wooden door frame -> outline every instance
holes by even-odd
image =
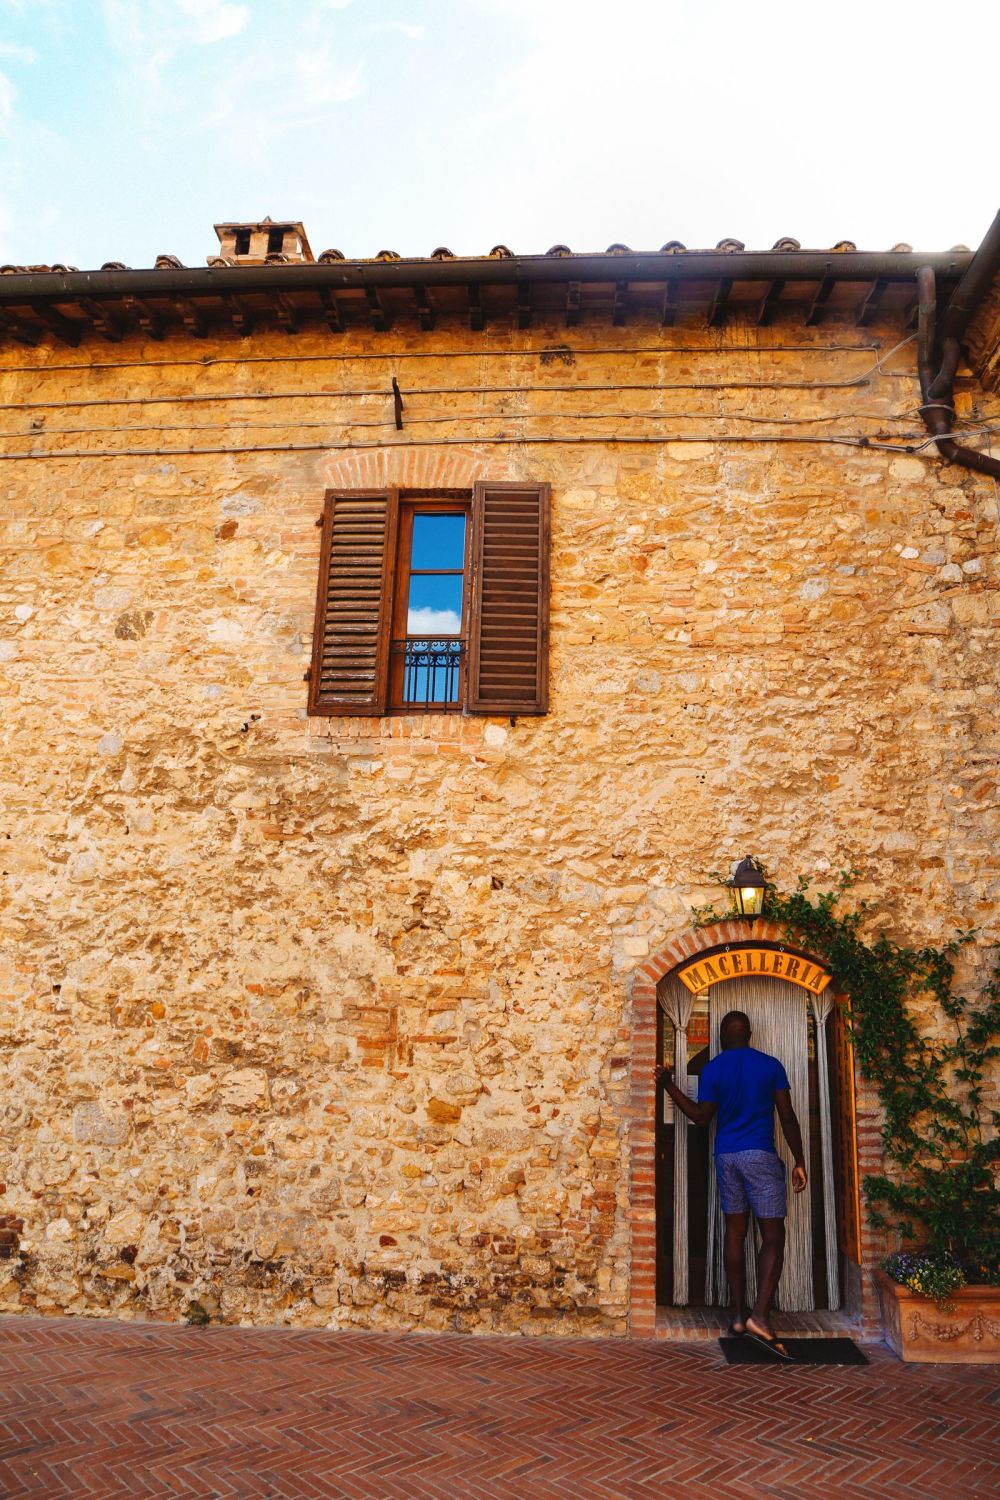
[[[630,986],[632,1051],[629,1084],[628,1128],[629,1148],[629,1225],[631,1250],[628,1328],[632,1337],[650,1338],[656,1334],[656,1147],[657,985],[677,968],[702,955],[748,944],[772,944],[818,963],[819,959],[787,942],[785,932],[766,920],[749,921],[734,919],[687,931],[657,950],[633,972]],[[882,1170],[881,1117],[872,1087],[860,1079],[852,1056],[852,1070],[855,1095],[855,1154],[860,1206],[859,1229],[860,1264],[857,1285],[848,1291],[855,1310],[861,1315],[866,1333],[879,1328],[876,1294],[870,1273],[885,1250],[885,1237],[870,1226],[864,1214],[863,1177]]]

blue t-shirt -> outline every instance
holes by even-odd
[[[738,1047],[722,1051],[707,1063],[700,1074],[698,1096],[700,1102],[715,1102],[717,1126],[714,1151],[716,1155],[751,1150],[775,1151],[773,1122],[775,1091],[790,1088],[785,1070],[779,1060],[752,1047]]]

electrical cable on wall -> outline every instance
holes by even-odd
[[[1,366],[0,373],[51,374],[80,370],[96,372],[111,369],[151,369],[191,366],[207,369],[219,365],[233,365],[332,362],[365,362],[373,360],[424,360],[518,358],[579,358],[608,355],[708,354],[728,358],[737,354],[758,357],[762,354],[793,352],[799,353],[858,352],[873,353],[879,347],[876,342],[859,344],[815,343],[747,346],[699,345],[655,345],[572,347],[562,343],[547,346],[515,349],[437,350],[395,350],[391,352],[329,352],[310,354],[210,356],[152,360],[133,360],[83,361]]]
[[[575,446],[587,444],[656,446],[681,443],[696,443],[719,447],[741,444],[781,444],[845,446],[862,451],[882,451],[901,456],[914,454],[932,445],[933,439],[916,444],[890,443],[855,435],[808,436],[732,434],[713,434],[673,434],[661,436],[614,435],[561,437],[500,436],[488,435],[458,439],[442,438],[391,440],[376,442],[326,442],[217,446],[194,448],[133,448],[99,451],[87,449],[13,453],[0,453],[0,462],[17,462],[34,460],[87,459],[106,461],[112,458],[215,455],[228,454],[300,452],[341,452],[446,446],[469,448],[500,445],[526,447],[549,445]]]
[[[898,440],[885,441],[881,431],[800,436],[760,431],[754,433],[586,434],[532,437],[526,434],[488,433],[461,438],[419,438],[375,443],[334,441],[220,445],[191,448],[171,447],[114,448],[103,451],[60,449],[0,452],[0,460],[172,456],[364,449],[393,446],[602,443],[607,445],[694,442],[711,444],[788,442],[845,446],[906,454],[920,453],[935,443],[921,433],[898,433]],[[813,426],[847,419],[886,423],[903,422],[926,409],[926,404],[894,413],[850,412],[794,417],[736,412],[628,411],[527,412],[515,411],[456,413],[422,416],[409,409],[409,426],[494,423],[519,424],[535,420],[566,422],[696,421],[716,423],[758,422],[765,427]],[[508,386],[428,386],[407,392],[407,402],[427,396],[472,394],[521,397],[539,392],[612,394],[631,391],[751,389],[768,391],[850,389],[868,385],[871,375],[885,376],[888,360],[918,337],[910,334],[879,355],[866,370],[845,381],[764,381],[640,382],[610,385],[591,383],[549,383]],[[26,442],[49,436],[119,436],[135,432],[244,431],[331,429],[399,429],[400,386],[393,375],[394,420],[351,418],[273,422],[232,419],[223,423],[173,423],[88,427],[44,428],[42,419],[28,432],[0,432],[0,441]],[[32,411],[52,409],[281,400],[386,399],[383,389],[142,395],[117,398],[87,398],[58,402],[0,403],[0,411]],[[1000,429],[955,416],[974,436],[987,436]],[[918,379],[913,372],[892,372],[895,377]]]
[[[407,427],[444,425],[449,423],[549,421],[651,421],[666,420],[756,423],[780,426],[809,426],[860,418],[884,424],[911,420],[907,414],[840,413],[808,418],[777,417],[731,413],[720,415],[703,412],[546,412],[542,413],[508,412],[480,412],[428,417],[408,415]],[[39,427],[24,431],[0,433],[0,439],[23,440],[56,435],[117,435],[134,432],[227,432],[236,428],[247,431],[331,429],[330,428],[399,430],[395,421],[360,419],[305,420],[279,422],[241,420],[225,423],[198,423],[130,424],[126,427],[102,426]],[[899,435],[923,439],[923,429]],[[975,424],[977,430],[987,430]]]
[[[602,384],[590,383],[522,383],[511,386],[428,386],[407,390],[408,398],[429,395],[481,394],[484,389],[493,394],[521,394],[529,391],[569,393],[588,391],[603,393],[622,391],[707,390],[743,389],[764,390],[812,390],[849,389],[865,385],[872,374],[884,373],[882,367],[893,355],[914,341],[914,334],[899,342],[856,376],[840,381],[766,381],[742,380],[674,382],[649,382]],[[165,395],[147,394],[117,398],[79,398],[59,401],[0,403],[0,410],[29,410],[73,408],[91,406],[178,404],[230,401],[345,399],[386,397],[383,386],[353,390],[341,390],[202,393]],[[917,379],[916,373],[897,372],[905,377]]]

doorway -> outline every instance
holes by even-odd
[[[778,975],[790,964],[779,959],[776,974],[764,958],[755,970],[750,945],[741,956],[713,965],[703,963],[698,980],[716,976],[693,996],[682,994],[676,972],[661,979],[657,994],[657,1058],[665,1068],[676,1067],[675,1046],[683,1046],[690,1093],[696,1097],[698,1075],[718,1049],[718,1028],[722,1015],[735,1008],[747,1012],[753,1028],[753,1045],[780,1058],[787,1070],[803,1135],[809,1179],[808,1192],[789,1198],[788,1249],[776,1306],[809,1326],[838,1326],[853,1315],[857,1288],[857,1177],[853,1101],[853,1068],[839,1006]],[[656,1097],[656,1296],[659,1322],[711,1321],[729,1303],[721,1253],[722,1218],[715,1189],[711,1131],[676,1122],[674,1108],[661,1085]],[[790,1167],[791,1159],[776,1121],[776,1145]],[[748,1261],[754,1255],[752,1230],[748,1238]],[[680,1030],[673,1022],[687,1020]]]

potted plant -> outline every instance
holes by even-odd
[[[977,996],[964,995],[957,987],[956,958],[976,935],[966,930],[941,947],[899,945],[882,930],[869,940],[865,934],[873,914],[866,903],[845,912],[840,903],[858,875],[853,871],[842,874],[835,889],[810,897],[807,879],[786,896],[765,879],[767,916],[793,939],[827,961],[850,1008],[846,1017],[861,1075],[875,1087],[883,1112],[884,1174],[864,1177],[866,1208],[873,1225],[894,1233],[902,1249],[875,1271],[887,1341],[903,1360],[985,1362],[1000,1359],[1000,1112],[988,1104],[988,1077],[1000,1057],[1000,956]],[[699,912],[700,921],[720,920],[718,912]]]
[[[962,1267],[953,1257],[930,1251],[919,1253],[901,1251],[889,1256],[875,1274],[887,1343],[900,1358],[910,1362],[1000,1362],[1000,1280],[994,1267]]]

